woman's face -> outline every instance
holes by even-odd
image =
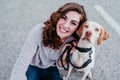
[[[57,27],[56,29],[57,35],[62,39],[62,43],[68,36],[72,35],[77,28],[79,24],[81,16],[78,12],[72,11],[70,11],[68,12],[59,19],[56,26]]]

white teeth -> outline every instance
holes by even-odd
[[[60,27],[60,31],[64,33],[68,32],[67,31],[61,28]]]

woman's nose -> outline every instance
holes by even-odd
[[[69,21],[67,21],[62,25],[65,27],[69,27]]]

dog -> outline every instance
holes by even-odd
[[[82,52],[78,50],[75,50],[72,54],[71,58],[71,62],[76,66],[80,67],[81,68],[76,68],[77,71],[83,71],[84,73],[81,80],[85,80],[87,76],[90,79],[92,79],[92,75],[91,70],[94,66],[95,60],[95,46],[94,46],[96,42],[98,45],[103,44],[101,43],[109,38],[109,34],[106,30],[106,29],[102,27],[102,26],[95,22],[91,21],[87,21],[85,22],[84,22],[80,28],[79,28],[77,32],[76,32],[79,37],[80,35],[80,38],[77,45],[78,48],[87,49],[82,51]],[[68,73],[66,77],[63,77],[63,80],[68,80],[69,77],[73,68],[73,67],[71,64],[69,67]]]

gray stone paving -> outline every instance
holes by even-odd
[[[27,34],[32,27],[37,24],[41,22],[44,22],[49,17],[51,13],[58,9],[58,7],[68,2],[70,2],[70,0],[0,0],[0,80],[9,80],[10,75],[13,65],[15,62],[21,50],[23,44],[26,38]],[[94,0],[71,0],[71,2],[76,2],[85,6],[85,9],[89,19],[92,20],[96,21],[101,24],[108,30],[110,34],[110,38],[100,46],[96,45],[96,61],[95,66],[92,71],[93,73],[93,80],[120,80],[120,51],[119,47],[120,43],[119,44],[120,39],[120,35],[117,34],[113,28],[111,28],[109,24],[97,13],[93,7],[93,5],[98,4],[102,6],[109,12],[111,16],[117,20],[120,25],[120,16],[119,14],[120,10],[118,9],[120,6],[118,6],[119,4],[119,0],[111,0],[107,1],[101,0],[100,1]],[[82,74],[73,70],[73,71],[69,80],[80,80]],[[62,74],[66,74],[66,72],[61,70]]]

